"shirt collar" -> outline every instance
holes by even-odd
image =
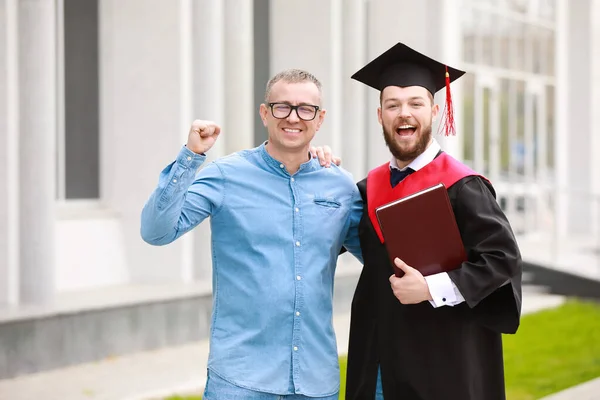
[[[271,156],[266,149],[266,145],[269,141],[264,141],[258,148],[260,153],[267,164],[273,171],[277,171],[281,175],[288,176],[290,175],[287,171],[282,163],[276,159]],[[312,171],[318,169],[320,166],[318,159],[311,157],[309,152],[307,161],[301,164],[299,169],[296,173],[307,171]]]
[[[417,171],[425,166],[435,159],[436,156],[441,149],[440,146],[434,138],[425,151],[422,153],[409,164],[405,167],[401,169],[398,166],[396,158],[392,157],[390,164],[390,168],[394,168],[403,171],[407,168],[411,168],[415,171]]]

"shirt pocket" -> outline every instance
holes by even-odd
[[[342,208],[342,203],[337,198],[330,197],[315,196],[313,200],[317,210],[326,214],[334,214]]]

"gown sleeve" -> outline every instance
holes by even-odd
[[[488,182],[477,176],[469,176],[459,181],[449,189],[449,196],[466,251],[468,260],[462,264],[461,268],[449,272],[450,279],[454,282],[479,321],[488,328],[501,333],[515,333],[520,323],[522,261],[517,242],[509,222],[496,200],[494,188]]]

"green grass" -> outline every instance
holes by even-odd
[[[512,400],[533,400],[567,388],[600,376],[600,305],[596,303],[588,303],[571,301],[558,308],[540,312],[523,317],[520,329],[517,334],[504,336],[505,371],[507,390],[507,399]]]
[[[600,376],[600,304],[575,301],[570,301],[558,308],[543,311],[523,317],[517,335],[504,335],[505,370],[507,393],[507,400],[534,400]],[[346,360],[343,356],[340,360],[342,375],[340,399],[344,399]],[[200,396],[194,397],[172,397],[167,400],[201,400]]]

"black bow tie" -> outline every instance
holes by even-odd
[[[400,170],[396,168],[391,168],[391,173],[390,180],[392,188],[394,187],[409,175],[415,172],[412,168],[407,168],[403,171]]]

